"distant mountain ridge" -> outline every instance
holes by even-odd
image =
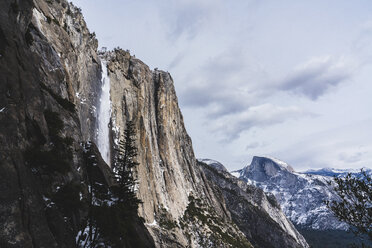
[[[358,177],[359,177],[363,174],[361,174],[361,169],[343,169],[327,168],[324,168],[320,169],[310,169],[300,173],[306,174],[319,175],[324,176],[335,177],[333,176],[339,177],[343,177],[350,173],[355,176]],[[365,167],[363,168],[362,168],[368,175],[372,175],[372,169],[370,169]]]
[[[297,173],[286,163],[277,159],[266,157],[260,157],[254,156],[251,164],[233,173],[248,183],[262,188],[265,192],[269,192],[275,195],[283,210],[288,217],[294,224],[303,228],[308,228],[318,230],[336,229],[337,230],[346,230],[349,226],[337,220],[326,206],[325,203],[326,200],[332,200],[337,198],[332,185],[327,185],[331,177],[313,174]]]
[[[328,182],[332,180],[332,176],[345,176],[349,172],[356,176],[360,175],[360,170],[356,169],[347,169],[341,170],[328,168],[306,172],[295,172],[291,166],[284,162],[278,159],[270,157],[259,157],[255,156],[249,165],[240,170],[229,172],[231,173],[221,172],[225,177],[229,174],[247,183],[247,186],[256,186],[263,189],[269,199],[275,196],[274,201],[279,203],[278,207],[281,208],[296,227],[299,232],[304,236],[311,247],[318,248],[328,247],[331,248],[348,248],[350,243],[359,244],[366,241],[367,237],[356,237],[347,231],[348,225],[337,220],[324,204],[325,200],[338,198],[333,189],[334,185],[329,185]],[[226,168],[217,161],[209,159],[204,159],[209,161],[209,166],[213,167],[217,172],[221,167]],[[367,173],[371,173],[371,169],[363,168]],[[367,241],[368,246],[372,244]],[[228,207],[232,207],[227,204]]]
[[[325,201],[337,199],[337,196],[333,188],[335,185],[329,184],[333,176],[342,177],[350,173],[358,178],[362,175],[360,169],[338,169],[328,168],[308,170],[304,172],[297,172],[288,164],[278,159],[271,157],[264,157],[254,156],[250,165],[247,166],[242,169],[230,172],[232,175],[250,184],[258,187],[262,189],[267,193],[273,194],[276,198],[287,217],[297,226],[303,229],[322,230],[348,230],[348,224],[339,221],[326,206]],[[220,171],[226,171],[225,166],[216,160],[208,159],[198,159]],[[372,170],[364,167],[367,174],[371,174]]]

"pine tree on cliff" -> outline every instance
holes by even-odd
[[[133,172],[138,164],[135,160],[137,156],[137,148],[135,144],[135,138],[136,130],[135,130],[133,121],[128,121],[124,135],[123,140],[120,140],[115,163],[114,172],[116,181],[116,185],[110,187],[111,195],[111,202],[103,212],[101,215],[101,220],[99,224],[102,228],[100,230],[107,244],[109,244],[113,247],[127,247],[128,243],[133,242],[133,232],[138,215],[138,204],[142,202],[136,197],[135,191],[136,181],[134,177]]]
[[[135,144],[135,137],[136,131],[133,122],[129,121],[124,132],[124,137],[120,141],[114,168],[114,172],[116,183],[108,189],[101,184],[91,181],[89,189],[91,194],[89,204],[89,215],[85,226],[78,235],[77,242],[77,247],[91,248],[100,247],[102,243],[112,247],[131,247],[127,245],[132,242],[137,242],[139,238],[134,231],[138,222],[138,204],[142,202],[136,197],[135,190],[136,181],[134,177],[133,172],[138,164],[135,160],[137,156],[137,148]],[[95,160],[90,163],[98,163]],[[88,158],[92,157],[88,153]]]
[[[133,172],[139,163],[135,161],[138,154],[138,150],[135,144],[135,137],[134,137],[136,133],[133,121],[128,121],[124,132],[124,136],[122,140],[120,140],[119,145],[118,154],[114,170],[116,179],[118,185],[112,189],[114,193],[118,198],[118,203],[124,203],[128,211],[136,213],[138,208],[138,205],[141,201],[136,197],[135,190],[136,181],[134,177]]]

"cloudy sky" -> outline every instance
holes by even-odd
[[[347,168],[372,167],[372,2],[368,0],[233,0],[77,0],[73,0],[74,4],[81,7],[89,28],[97,34],[99,45],[111,49],[118,46],[129,50],[151,67],[169,71],[174,79],[180,105],[197,157],[217,159],[231,170],[238,169],[250,163],[253,155],[269,155],[283,160],[298,170],[324,167]]]

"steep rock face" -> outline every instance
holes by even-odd
[[[211,166],[201,162],[200,165],[203,169],[208,179],[219,187],[222,192],[224,198],[228,209],[231,213],[234,221],[245,234],[255,247],[309,247],[306,241],[293,225],[286,217],[282,211],[274,196],[265,194],[262,190],[256,187],[249,185],[242,180],[238,179],[227,172],[222,170],[218,170]]]
[[[336,229],[347,230],[347,224],[338,221],[324,203],[327,200],[335,199],[336,196],[333,190],[333,186],[327,184],[332,178],[323,176],[307,174],[296,173],[285,163],[277,159],[262,157],[254,157],[251,164],[238,172],[238,177],[250,184],[260,187],[266,192],[270,192],[275,195],[285,213],[293,223],[303,228],[307,228],[320,230],[329,229]]]
[[[183,118],[178,106],[177,98],[172,79],[169,73],[157,70],[152,71],[141,61],[133,57],[129,53],[122,50],[116,50],[102,55],[103,59],[107,61],[111,87],[112,115],[112,127],[113,147],[117,146],[128,120],[132,120],[138,129],[137,134],[138,160],[139,164],[136,173],[139,182],[138,189],[138,196],[143,202],[139,209],[140,214],[144,219],[160,247],[171,247],[200,246],[201,242],[206,242],[211,234],[205,233],[209,228],[201,225],[198,230],[192,230],[187,225],[180,229],[181,221],[184,217],[188,206],[194,203],[189,199],[203,199],[202,204],[206,207],[214,208],[208,212],[224,221],[230,219],[223,206],[219,205],[220,200],[214,195],[208,183],[203,180],[204,175],[196,165],[196,160],[193,152],[191,140],[184,127]],[[243,235],[231,224],[225,223],[226,227],[231,229],[231,234],[244,239]],[[165,222],[174,224],[169,230],[163,226]],[[228,244],[219,244],[223,247]],[[201,240],[202,235],[206,240]]]
[[[39,28],[41,24],[39,20],[40,10],[33,1],[1,1],[0,56],[1,69],[0,78],[0,104],[2,111],[0,115],[1,132],[0,137],[1,151],[0,155],[1,195],[1,206],[0,210],[1,220],[0,246],[7,247],[66,247],[74,243],[73,236],[67,237],[62,241],[60,234],[71,232],[64,226],[58,226],[59,230],[52,232],[49,225],[51,218],[50,211],[45,211],[45,198],[56,192],[56,188],[67,183],[79,181],[80,175],[66,168],[60,168],[63,173],[46,178],[43,171],[51,169],[43,165],[44,168],[31,168],[37,158],[37,155],[46,154],[50,155],[55,146],[59,146],[59,152],[55,157],[63,157],[70,148],[76,151],[73,157],[65,156],[60,165],[64,166],[68,163],[70,167],[76,169],[81,156],[81,152],[78,141],[68,145],[63,142],[59,144],[55,141],[68,141],[63,138],[71,137],[75,140],[81,140],[80,124],[77,120],[78,116],[68,98],[68,87],[62,66],[55,51]],[[64,128],[59,128],[54,124],[60,124],[54,113],[60,113]],[[62,214],[54,214],[55,222],[63,220]],[[73,230],[77,225],[71,224]]]
[[[141,212],[146,220],[150,223],[154,221],[154,207],[162,205],[168,209],[174,218],[181,217],[188,203],[188,195],[192,192],[197,190],[195,186],[200,183],[200,175],[196,175],[197,171],[194,170],[195,162],[191,141],[184,128],[182,116],[179,110],[172,80],[168,73],[160,71],[153,72],[141,61],[132,57],[124,51],[116,51],[108,59],[109,76],[111,83],[112,116],[114,130],[119,131],[114,135],[117,140],[123,132],[127,120],[133,120],[139,129],[137,138],[139,151],[139,159],[138,178],[140,182],[139,194],[144,202]]]
[[[293,186],[295,182],[295,176],[290,173],[293,172],[293,169],[287,165],[282,164],[279,162],[277,162],[272,159],[264,157],[260,157],[254,156],[251,165],[242,171],[242,175],[255,181],[262,182],[267,180],[279,174],[283,174],[288,179],[285,183],[289,184],[289,186]]]
[[[63,1],[34,1],[35,6],[32,10],[32,18],[27,31],[26,35],[29,39],[31,51],[41,56],[41,68],[39,69],[44,75],[44,81],[50,91],[58,96],[66,99],[75,104],[80,122],[81,135],[83,140],[95,140],[96,120],[96,109],[98,98],[100,92],[101,66],[97,53],[97,48],[98,44],[94,34],[89,32],[82,15],[79,9]]]

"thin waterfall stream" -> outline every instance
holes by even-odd
[[[111,167],[110,150],[109,127],[110,120],[111,116],[111,111],[110,88],[110,80],[108,76],[107,69],[107,62],[103,60],[101,61],[102,68],[102,79],[101,83],[102,83],[101,93],[98,110],[99,110],[97,119],[98,123],[97,138],[97,142],[98,148],[104,161]]]

